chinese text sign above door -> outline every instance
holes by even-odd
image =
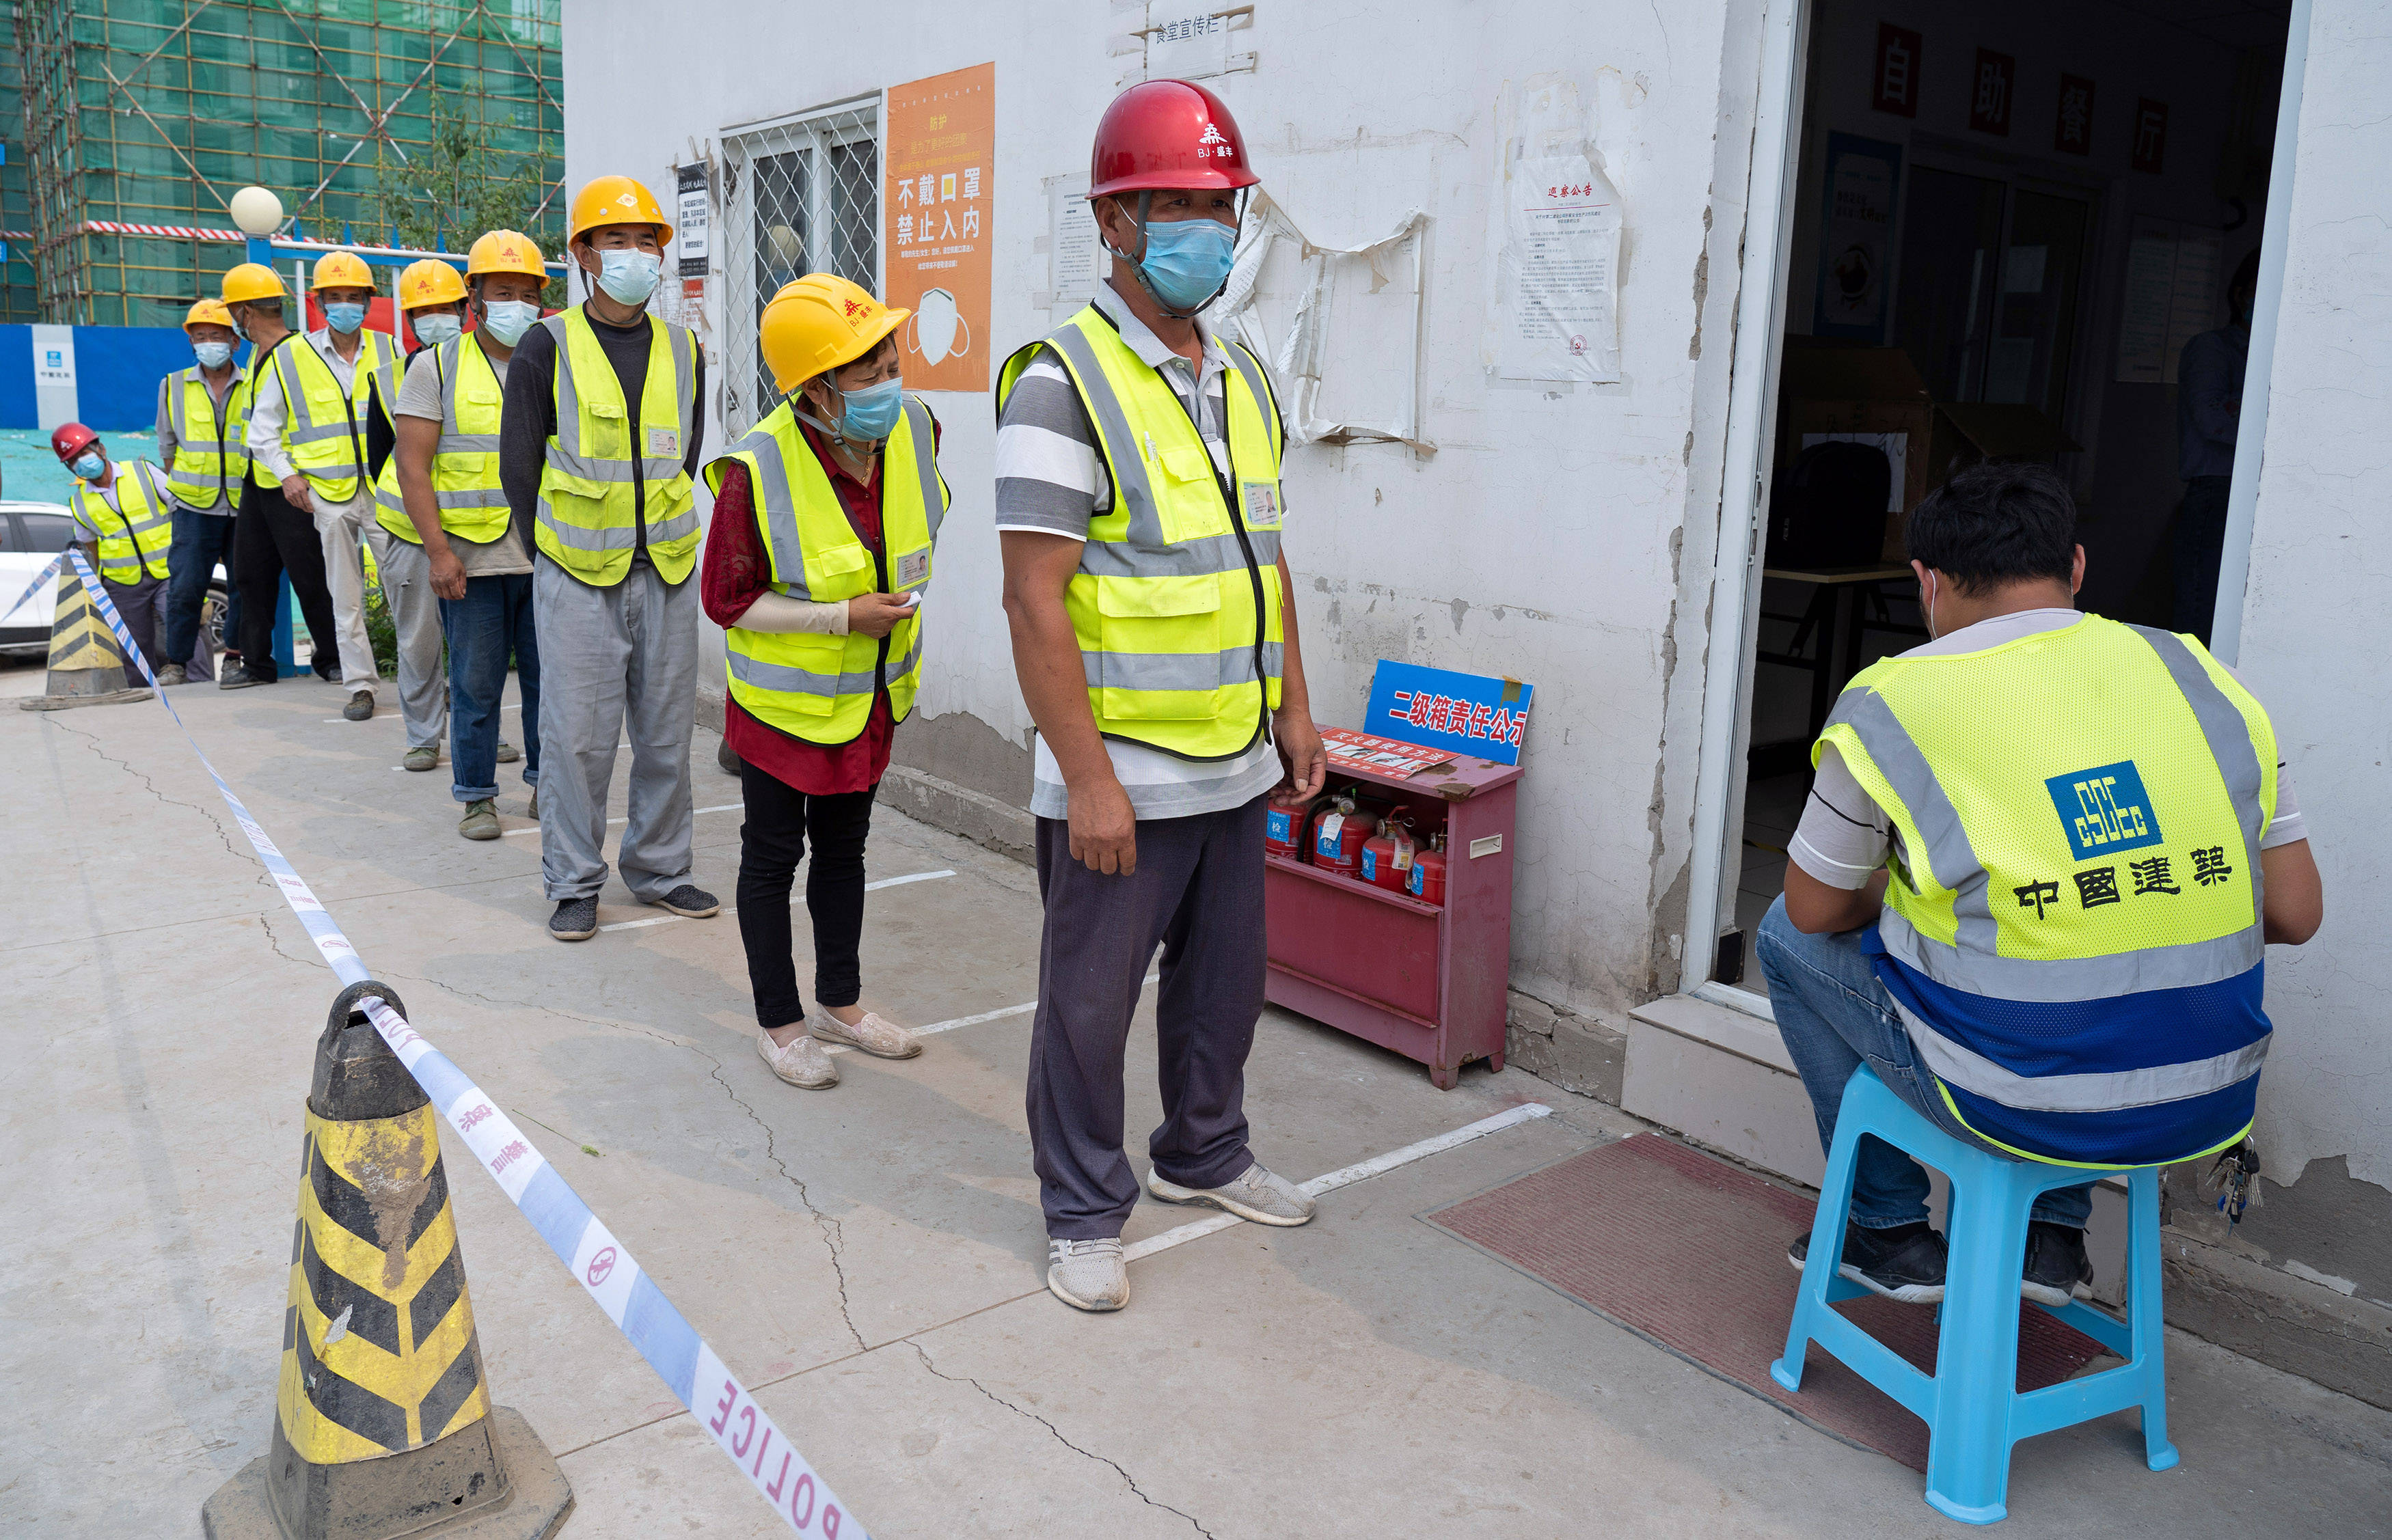
[[[978,392],[988,389],[987,346],[992,276],[990,250],[994,169],[994,63],[988,63],[890,88],[885,102],[885,148],[889,179],[883,197],[886,303],[915,311],[899,333],[904,382],[912,390]]]

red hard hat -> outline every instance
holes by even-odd
[[[1090,199],[1137,190],[1241,188],[1258,183],[1259,177],[1250,167],[1242,134],[1225,104],[1210,90],[1184,80],[1141,82],[1120,94],[1108,109],[1097,130],[1092,159]]]
[[[55,430],[50,440],[54,454],[63,462],[98,440],[98,435],[81,422],[68,422]]]

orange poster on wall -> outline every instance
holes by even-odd
[[[994,63],[987,63],[890,88],[887,93],[885,141],[889,181],[883,198],[886,302],[916,312],[900,332],[904,378],[910,390],[982,392],[987,390],[992,270],[990,252],[994,163]]]

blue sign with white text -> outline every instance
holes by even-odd
[[[1517,765],[1534,686],[1517,680],[1465,674],[1383,659],[1377,664],[1362,732],[1471,755],[1500,764]]]
[[[2160,844],[2162,835],[2142,780],[2131,760],[2047,779],[2047,786],[2076,861],[2083,861],[2096,856]]]

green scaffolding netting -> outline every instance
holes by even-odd
[[[0,271],[0,322],[57,321],[105,325],[171,325],[243,254],[239,244],[77,231],[87,222],[230,228],[226,201],[252,183],[272,188],[308,237],[387,244],[393,231],[377,222],[378,190],[402,189],[435,162],[436,113],[468,126],[488,166],[524,178],[518,226],[551,245],[562,224],[561,0],[48,0],[0,9],[0,228],[10,232]],[[452,248],[477,231],[438,232]]]

